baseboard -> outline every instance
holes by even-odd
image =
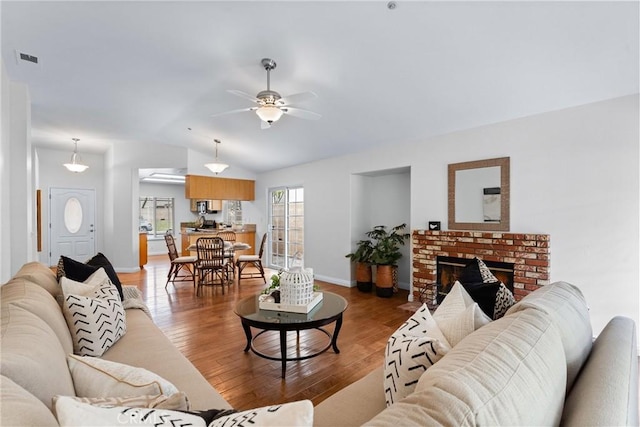
[[[356,286],[355,282],[347,281],[344,280],[322,275],[315,274],[314,277],[315,279],[323,281],[329,283],[345,287],[352,287]]]

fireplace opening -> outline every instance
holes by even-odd
[[[436,275],[437,292],[436,299],[437,304],[440,304],[450,290],[454,283],[458,280],[462,270],[471,260],[467,258],[450,257],[442,256],[437,256]],[[493,275],[509,289],[513,294],[514,288],[514,264],[502,262],[483,260]]]

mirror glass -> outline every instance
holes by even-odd
[[[449,229],[509,231],[509,158],[499,158],[468,162],[449,164]]]

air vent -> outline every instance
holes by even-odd
[[[21,63],[22,61],[29,62],[33,64],[39,65],[39,60],[37,56],[18,51],[16,49],[16,58],[18,63]]]
[[[38,63],[38,59],[36,56],[30,55],[24,53],[20,53],[20,58],[23,60],[31,62],[36,64]]]

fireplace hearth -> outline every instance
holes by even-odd
[[[432,295],[437,292],[436,287],[439,281],[444,281],[438,271],[438,258],[457,258],[464,265],[475,257],[483,260],[487,265],[491,264],[496,271],[494,275],[511,289],[517,301],[534,290],[549,283],[550,255],[550,236],[546,234],[496,233],[471,231],[442,231],[414,230],[412,234],[413,266],[413,284],[414,298],[424,302],[427,294]],[[503,281],[502,273],[499,269],[500,263],[512,265],[512,277]]]

